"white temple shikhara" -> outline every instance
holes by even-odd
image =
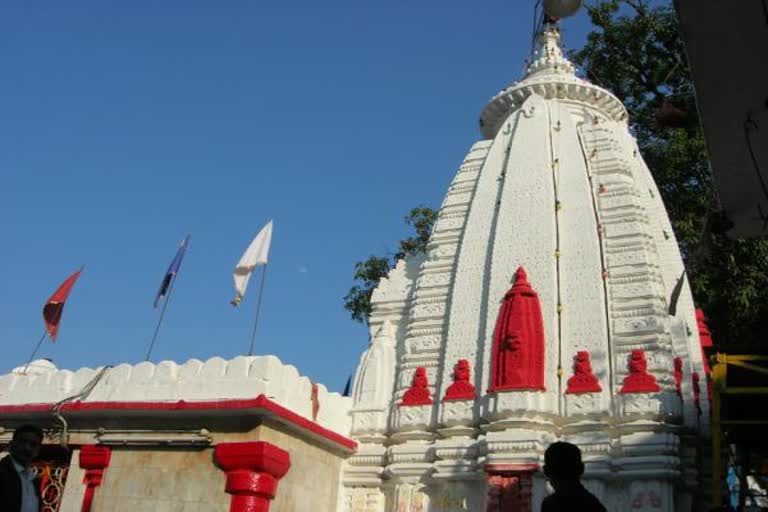
[[[697,462],[708,422],[708,402],[694,387],[693,374],[704,375],[695,311],[675,237],[657,188],[629,130],[626,110],[613,94],[578,77],[560,49],[558,29],[548,25],[540,36],[539,46],[523,80],[499,92],[484,109],[480,124],[485,139],[472,146],[445,196],[426,256],[402,261],[374,293],[370,349],[363,355],[355,380],[351,435],[361,443],[343,472],[348,511],[535,510],[548,491],[540,468],[547,445],[559,439],[580,445],[587,464],[585,483],[611,510],[691,510],[701,492]]]
[[[61,483],[62,511],[89,510],[226,510],[248,512],[269,510],[272,499],[280,512],[536,512],[548,490],[541,469],[545,448],[558,439],[579,445],[586,461],[585,485],[611,510],[674,511],[706,510],[704,462],[709,410],[699,332],[706,328],[697,317],[678,246],[658,190],[630,132],[625,108],[613,94],[580,78],[561,50],[558,29],[546,25],[525,77],[493,97],[480,116],[483,139],[472,146],[446,193],[426,254],[400,261],[373,293],[369,346],[360,359],[351,398],[330,393],[271,356],[138,365],[68,372],[42,362],[0,378],[0,444],[20,423],[47,421],[65,428],[62,438],[73,451],[62,462],[71,476]]]

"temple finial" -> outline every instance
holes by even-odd
[[[564,55],[560,43],[561,37],[559,28],[553,23],[545,23],[542,28],[538,36],[537,47],[534,53],[532,61],[527,69],[526,78],[539,74],[574,74],[575,67]]]

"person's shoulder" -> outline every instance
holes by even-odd
[[[607,510],[600,500],[593,494],[589,491],[585,489],[586,494],[588,503],[584,504],[590,506],[588,510],[596,512],[607,512]]]
[[[551,511],[553,512],[559,510],[558,506],[559,498],[556,493],[554,493],[547,496],[542,500],[541,507],[541,512],[547,512]]]
[[[10,457],[6,455],[4,458],[0,459],[0,478],[3,482],[10,481],[16,474],[16,472]]]
[[[0,471],[9,469],[16,469],[13,467],[13,463],[11,459],[10,455],[6,455],[0,459]]]

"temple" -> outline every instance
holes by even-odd
[[[162,510],[213,510],[307,512],[433,512],[444,511],[533,512],[549,491],[541,469],[546,446],[560,439],[579,445],[586,463],[585,484],[611,510],[662,511],[707,510],[708,475],[702,472],[709,432],[709,400],[699,379],[707,374],[701,345],[711,344],[702,318],[698,318],[674,234],[658,190],[629,130],[626,109],[615,96],[577,76],[573,64],[563,56],[558,28],[547,24],[523,79],[495,94],[480,115],[481,140],[471,147],[448,189],[425,254],[402,259],[373,292],[369,347],[361,356],[350,398],[329,392],[273,357],[240,357],[227,362],[220,359],[65,371],[41,361],[0,378],[0,442],[7,442],[14,427],[31,420],[54,426],[49,444],[68,447],[52,467],[61,468],[59,510]]]

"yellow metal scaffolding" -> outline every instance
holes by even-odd
[[[727,385],[728,365],[755,372],[768,378],[768,368],[752,363],[757,362],[768,362],[768,356],[759,355],[729,354],[719,352],[714,355],[711,375],[713,384],[711,410],[712,456],[712,505],[716,507],[722,505],[722,483],[724,472],[722,456],[722,446],[724,431],[730,426],[734,427],[762,425],[768,425],[768,420],[732,419],[723,419],[721,414],[724,395],[768,395],[768,386],[742,386],[736,387]]]

